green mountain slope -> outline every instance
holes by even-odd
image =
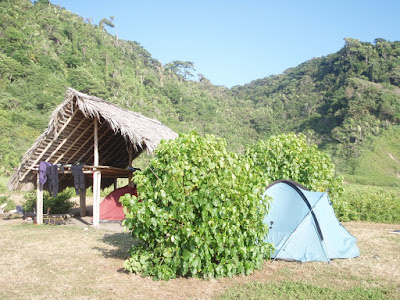
[[[339,52],[320,58],[315,58],[285,72],[284,74],[257,80],[247,85],[234,87],[232,91],[237,99],[245,99],[254,104],[255,108],[250,122],[255,130],[261,134],[270,132],[277,133],[284,131],[303,131],[321,146],[344,161],[359,156],[362,144],[372,136],[377,136],[385,129],[400,122],[400,42],[389,42],[382,39],[376,39],[374,44],[362,42],[354,39],[345,39],[345,45]],[[347,171],[347,167],[342,170]]]
[[[358,143],[362,141],[364,132],[369,133],[373,131],[375,126],[385,126],[378,122],[398,123],[400,108],[400,42],[389,42],[378,38],[374,44],[361,42],[353,39],[345,39],[347,44],[339,51],[326,57],[313,59],[286,71],[284,74],[257,80],[247,85],[234,87],[232,90],[238,98],[246,99],[253,102],[262,112],[259,117],[253,120],[254,126],[262,130],[266,123],[265,121],[272,123],[273,130],[303,130],[310,129],[321,135],[326,135],[325,139],[330,139],[340,142]],[[364,120],[373,123],[370,128],[365,128]],[[341,133],[350,133],[344,140]],[[361,136],[358,132],[357,126],[361,126]],[[358,134],[353,134],[353,130]]]
[[[176,61],[163,65],[137,42],[121,40],[106,31],[107,26],[113,26],[112,20],[104,19],[97,25],[60,7],[41,1],[18,0],[8,1],[2,0],[0,6],[0,172],[6,174],[17,165],[21,156],[46,126],[50,113],[63,99],[66,88],[70,86],[80,91],[106,99],[126,108],[157,119],[179,132],[187,132],[191,130],[216,134],[227,139],[230,150],[241,151],[243,145],[271,135],[290,131],[303,132],[321,147],[333,154],[341,172],[351,175],[354,180],[359,181],[366,160],[375,160],[366,153],[377,153],[372,143],[397,145],[393,137],[400,119],[400,42],[391,42],[381,39],[369,43],[347,38],[344,47],[336,53],[324,57],[312,59],[286,71],[282,74],[256,80],[248,84],[230,89],[214,85],[202,75],[195,76],[195,68],[192,62]],[[376,171],[379,177],[396,179],[397,166],[389,164],[389,173]],[[391,155],[397,157],[393,149]]]

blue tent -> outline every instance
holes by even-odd
[[[303,186],[293,181],[287,180],[281,180],[275,182],[268,186],[264,194],[272,198],[272,200],[268,214],[263,221],[269,225],[269,233],[265,241],[275,246],[275,251],[271,257],[277,259],[301,261],[301,262],[312,261],[328,261],[338,258],[350,258],[359,256],[359,251],[356,245],[356,238],[349,233],[336,218],[330,201],[327,193],[309,191]]]

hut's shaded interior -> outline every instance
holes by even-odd
[[[25,172],[29,173],[28,181],[35,181],[35,172],[28,172],[32,169],[37,169],[40,161],[47,161],[52,164],[70,165],[71,164],[83,164],[87,166],[94,166],[94,120],[85,118],[81,111],[77,111],[67,125],[65,122],[62,126],[66,125],[58,135],[56,138],[48,136],[43,146],[36,148],[32,157],[27,163],[31,167]],[[99,165],[125,169],[129,166],[129,152],[130,142],[125,140],[123,136],[119,133],[114,132],[104,118],[100,118],[98,128],[98,139]],[[121,177],[126,177],[123,172],[110,169],[103,175],[102,188],[108,186],[114,182],[114,178]],[[73,186],[73,178],[71,174],[66,173],[60,174],[59,181],[59,188],[61,190],[68,186]],[[92,175],[86,174],[85,179],[88,185],[92,185]],[[132,151],[132,159],[138,156],[142,151]]]

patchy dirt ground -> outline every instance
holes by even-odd
[[[90,225],[90,216],[82,219],[73,219],[69,225],[53,226],[37,226],[20,219],[0,220],[0,299],[113,299],[211,299],[224,292],[226,288],[239,284],[254,282],[292,281],[309,283],[317,286],[344,289],[357,286],[364,288],[377,287],[390,291],[391,297],[396,298],[400,293],[400,234],[389,233],[395,229],[400,229],[400,225],[379,224],[360,222],[344,223],[345,227],[358,238],[358,244],[361,254],[359,258],[333,261],[329,264],[320,262],[300,263],[277,261],[267,261],[262,269],[249,276],[238,276],[207,281],[194,278],[180,278],[168,281],[158,281],[125,272],[122,264],[132,243],[128,234],[122,232],[122,227],[118,224],[102,224],[97,230]]]

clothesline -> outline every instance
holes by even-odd
[[[98,165],[100,166],[84,165],[83,164],[83,168],[92,169],[96,169],[113,170],[119,170],[132,171],[130,172],[137,170],[136,168],[133,168],[133,170],[127,169],[119,168],[108,166]],[[66,165],[60,164],[56,164],[62,166],[65,168],[69,168],[72,166],[74,166],[74,164],[64,164]],[[36,167],[29,167],[30,170],[37,171],[39,165],[34,166]]]
[[[74,186],[77,194],[78,194],[86,189],[85,182],[85,174],[94,174],[99,171],[103,177],[120,178],[131,178],[133,172],[140,169],[130,167],[127,169],[123,169],[107,166],[92,166],[81,164],[53,164],[43,161],[39,163],[38,167],[31,167],[30,169],[37,172],[38,176],[39,184],[43,186],[46,182],[50,194],[54,197],[57,197],[59,182],[59,174],[72,174],[74,178]]]
[[[64,165],[60,164],[52,164],[45,161],[39,162],[38,172],[39,180],[39,184],[43,186],[46,182],[50,194],[54,197],[56,197],[58,193],[59,181],[59,174],[64,174],[65,170]],[[77,195],[82,191],[86,190],[85,181],[85,177],[83,171],[84,164],[78,164],[74,165],[70,165],[69,168],[74,178],[74,185]]]
[[[120,177],[128,177],[134,172],[139,169],[134,168],[130,169],[125,169],[107,166],[96,166],[84,165],[83,168],[83,173],[86,174],[93,174],[95,170],[100,170],[103,176]],[[59,173],[68,174],[72,174],[71,170],[70,172],[70,167],[74,165],[62,165],[64,168],[64,172],[60,171],[59,172]],[[38,165],[37,167],[33,167],[29,168],[30,170],[38,172],[37,171],[39,170]]]

